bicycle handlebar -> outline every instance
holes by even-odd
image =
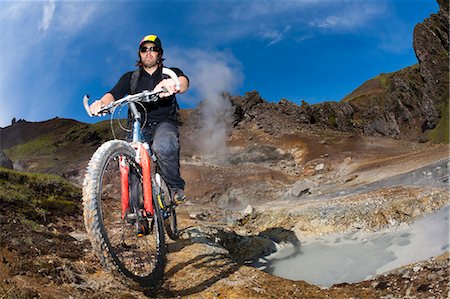
[[[93,116],[90,110],[89,103],[88,103],[90,98],[89,95],[84,95],[83,102],[84,107],[87,113],[90,117],[94,117]]]
[[[99,114],[110,112],[111,109],[125,102],[149,102],[158,101],[160,93],[166,92],[165,87],[164,89],[149,91],[145,90],[140,93],[127,96],[112,102],[105,106],[100,109]],[[167,68],[163,68],[161,73],[168,75],[173,81],[174,79],[176,89],[179,90],[180,88],[180,82],[178,77],[173,70]],[[90,110],[89,102],[90,98],[89,95],[85,95],[83,99],[83,104],[86,111],[89,116],[93,118],[93,116]]]

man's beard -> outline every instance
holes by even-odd
[[[157,58],[156,61],[149,62],[141,61],[143,66],[147,68],[150,68],[158,64],[160,60],[161,59]]]

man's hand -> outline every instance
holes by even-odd
[[[101,109],[103,107],[107,105],[115,100],[111,93],[107,93],[100,99],[94,102],[90,105],[90,110],[92,115],[98,116]]]
[[[91,104],[90,107],[89,106],[92,115],[97,116],[99,115],[99,112],[104,105],[101,100],[97,100]]]
[[[163,92],[159,95],[161,98],[168,97],[174,94],[179,92],[180,90],[176,88],[176,86],[175,82],[171,79],[163,79],[162,81],[157,84],[154,90],[159,90],[164,89],[168,92]]]

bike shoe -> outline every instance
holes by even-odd
[[[175,204],[179,205],[180,204],[184,202],[186,198],[186,196],[183,189],[174,189],[172,193]]]
[[[137,235],[140,236],[148,235],[150,233],[149,224],[148,226],[148,221],[144,220],[140,220],[138,226],[137,231]]]

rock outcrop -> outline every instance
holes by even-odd
[[[423,95],[422,99],[423,115],[427,121],[423,125],[429,128],[435,127],[438,121],[440,111],[436,109],[441,105],[446,102],[448,108],[449,80],[449,0],[438,0],[440,7],[439,12],[431,16],[415,27],[414,34],[414,47],[416,55],[419,61],[419,68],[420,74],[423,80]]]
[[[425,140],[430,130],[449,130],[444,113],[448,113],[449,75],[449,51],[448,47],[449,23],[448,0],[444,1],[439,1],[440,9],[438,13],[432,15],[421,23],[417,24],[414,31],[413,45],[419,64],[390,74],[382,74],[373,79],[368,81],[342,100],[351,104],[355,112],[354,123],[367,135],[375,135],[390,136],[399,138],[412,137]],[[439,131],[434,141],[443,142],[446,138]],[[441,126],[437,128],[440,122]]]
[[[0,150],[0,167],[8,168],[9,169],[13,169],[13,165],[11,160],[8,158],[4,152]]]
[[[281,99],[279,103],[269,103],[264,100],[257,91],[247,92],[244,96],[228,96],[235,108],[234,121],[235,124],[252,122],[259,128],[261,128],[271,135],[282,134],[288,134],[303,128],[314,129],[314,126],[321,127],[326,127],[343,131],[355,131],[352,120],[354,112],[353,107],[348,103],[327,102],[314,105],[310,105],[303,101],[300,106],[286,99]]]

